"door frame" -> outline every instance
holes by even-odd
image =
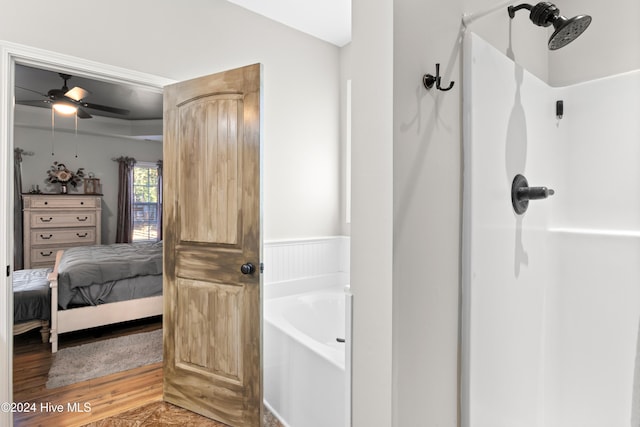
[[[64,72],[74,75],[106,81],[111,83],[131,85],[162,93],[164,86],[176,82],[170,79],[55,52],[0,40],[0,198],[0,234],[13,237],[13,193],[14,105],[15,64],[20,64]],[[7,238],[4,245],[0,245],[0,259],[2,259],[2,277],[0,284],[4,291],[0,291],[0,378],[6,378],[5,382],[0,382],[0,404],[13,402],[13,296],[11,275],[6,274],[13,269],[13,238]],[[13,425],[13,415],[10,411],[0,410],[0,425]]]

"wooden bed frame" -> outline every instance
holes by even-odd
[[[48,275],[51,289],[51,318],[50,341],[52,345],[52,353],[56,353],[58,349],[58,334],[74,331],[154,316],[163,314],[163,296],[157,296],[91,306],[82,307],[63,310],[58,310],[58,267],[64,250],[57,251],[55,266],[53,272]]]
[[[40,332],[42,336],[42,342],[44,343],[49,342],[50,334],[49,322],[45,320],[30,320],[32,321],[23,322],[18,324],[14,324],[13,331],[13,336],[18,335],[24,333],[33,329],[40,328]]]
[[[34,329],[39,328],[43,343],[49,342],[50,336],[50,328],[49,321],[45,320],[37,319],[26,321],[19,323],[14,323],[13,328],[13,336],[19,335],[27,332]]]

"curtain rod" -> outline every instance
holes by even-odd
[[[462,21],[463,25],[465,28],[471,23],[478,19],[482,18],[490,14],[508,6],[515,2],[512,0],[503,2],[492,7],[481,11],[468,14],[463,14]]]
[[[31,151],[26,151],[23,149],[19,148],[15,148],[14,151],[16,153],[27,156],[34,156],[35,154],[35,152]]]
[[[119,162],[120,160],[129,159],[137,162],[137,160],[136,159],[131,157],[122,156],[117,158],[113,157],[110,159],[115,162]],[[163,160],[161,159],[154,162],[157,164],[162,164]],[[146,161],[143,163],[155,163],[152,161]]]

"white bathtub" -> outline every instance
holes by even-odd
[[[267,407],[288,427],[345,427],[346,408],[345,344],[338,342],[337,338],[345,338],[345,294],[341,288],[311,292],[266,300],[264,308],[264,396]]]

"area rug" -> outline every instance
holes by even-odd
[[[162,361],[162,329],[155,331],[135,334],[67,348],[59,350],[53,357],[53,362],[48,374],[47,389],[55,388],[151,364]]]

